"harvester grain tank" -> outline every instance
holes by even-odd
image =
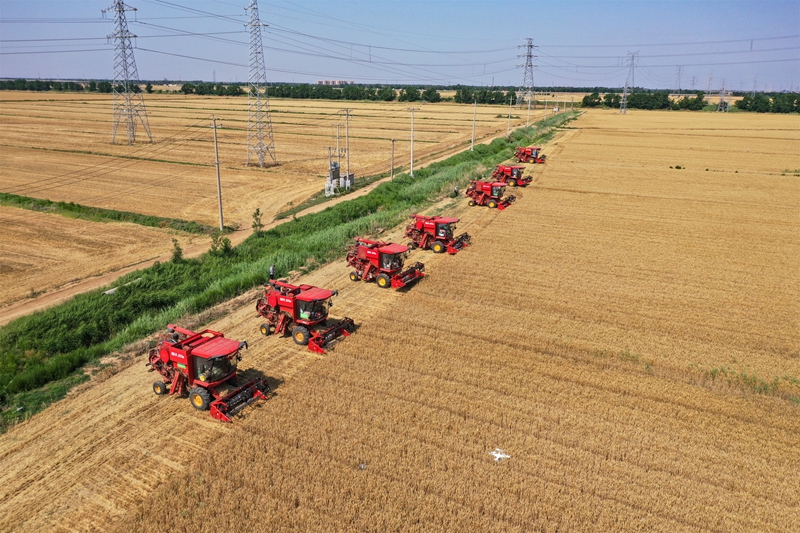
[[[160,374],[164,380],[154,382],[153,389],[156,394],[182,395],[188,392],[190,402],[197,410],[209,410],[212,417],[229,423],[233,415],[260,399],[267,399],[271,391],[266,379],[256,378],[239,387],[237,381],[237,363],[242,360],[241,351],[248,343],[225,338],[223,333],[207,329],[196,333],[169,323],[168,334],[163,336],[157,347],[150,350],[146,366]]]
[[[547,156],[541,153],[541,147],[517,147],[514,156],[519,163],[532,163],[541,164],[545,163]]]
[[[517,199],[514,195],[510,195],[504,198],[505,184],[500,182],[471,181],[469,186],[465,192],[466,196],[470,198],[469,203],[470,206],[486,206],[490,208],[496,208],[499,210],[504,210]]]
[[[418,261],[404,270],[404,262],[409,250],[408,246],[360,238],[356,238],[355,243],[348,248],[346,258],[347,263],[354,269],[350,274],[350,280],[355,281],[375,281],[380,288],[401,288],[424,277],[424,264]]]
[[[260,327],[261,333],[266,336],[273,334],[285,335],[290,334],[297,345],[306,345],[313,352],[325,354],[325,347],[342,336],[349,336],[355,329],[354,321],[346,317],[333,324],[328,324],[329,308],[333,306],[332,297],[337,296],[339,292],[308,285],[294,285],[281,281],[271,281],[265,286],[264,295],[256,302],[256,310],[266,321]]]
[[[496,169],[493,171],[492,178],[494,181],[507,184],[513,187],[520,186],[524,187],[530,184],[532,180],[532,176],[527,176],[523,177],[525,166],[501,165],[497,165]]]
[[[411,214],[413,221],[406,226],[405,236],[410,239],[409,247],[413,249],[418,248],[431,250],[435,253],[441,253],[446,251],[450,254],[454,254],[470,244],[471,236],[466,232],[454,237],[456,226],[460,219],[437,216],[430,216]]]

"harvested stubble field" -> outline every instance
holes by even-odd
[[[155,143],[111,144],[111,95],[34,93],[9,91],[0,95],[0,164],[4,169],[0,192],[205,223],[213,226],[218,223],[211,114],[218,117],[225,223],[249,229],[256,207],[263,211],[265,223],[288,205],[299,203],[322,190],[327,169],[327,146],[335,146],[336,124],[341,123],[341,145],[344,149],[344,118],[338,111],[344,106],[351,108],[350,129],[351,168],[360,178],[388,171],[392,138],[396,138],[396,166],[408,166],[410,115],[401,103],[334,102],[272,99],[274,137],[280,166],[264,169],[246,166],[247,99],[146,94],[150,127]],[[94,238],[98,246],[88,254],[96,258],[113,253],[115,261],[98,261],[88,268],[81,255],[73,255],[65,245],[60,254],[62,276],[30,276],[23,287],[0,292],[0,306],[24,296],[54,289],[68,282],[170,253],[171,235],[139,230],[127,225],[131,241],[143,234],[140,247],[124,246],[104,236],[118,234],[123,228],[112,224],[82,223],[83,245]],[[471,136],[472,107],[446,104],[420,104],[415,123],[415,158],[419,164],[462,148]],[[38,257],[52,252],[47,235],[62,219],[4,209],[0,213],[3,234],[22,220],[29,229],[26,249],[12,251],[21,263],[35,263]],[[479,140],[505,131],[506,120],[498,117],[504,106],[483,106],[478,109],[476,136]],[[0,257],[0,272],[13,272],[16,267],[10,252]],[[138,128],[139,139],[147,139],[142,128]],[[538,120],[544,111],[533,114],[532,120]],[[118,141],[127,142],[122,129]],[[77,223],[63,222],[73,228]]]
[[[651,147],[671,143],[674,156],[701,144],[719,162],[742,126],[755,126],[777,139],[782,117],[749,117],[745,124],[711,115],[635,113],[622,117],[591,111],[547,148],[548,164],[531,169],[537,179],[506,212],[438,206],[463,217],[459,229],[471,232],[474,245],[452,258],[415,251],[411,258],[425,261],[430,275],[407,293],[383,291],[370,284],[351,284],[343,260],[305,277],[303,281],[341,290],[333,312],[354,317],[361,328],[326,357],[318,357],[283,339],[259,337],[252,299],[231,303],[233,311],[211,325],[252,343],[244,364],[282,381],[277,396],[226,427],[191,409],[186,400],[154,397],[142,361],[78,392],[0,438],[0,530],[210,531],[215,529],[298,531],[794,531],[800,524],[800,493],[795,473],[800,462],[800,427],[796,385],[784,381],[774,394],[757,394],[748,384],[701,372],[722,364],[771,380],[773,374],[798,377],[798,182],[784,179],[765,156],[763,171],[747,173],[721,165],[716,174],[687,172],[668,168]],[[687,135],[664,140],[662,119]],[[488,453],[499,447],[511,457],[497,464]],[[734,183],[740,196],[723,203]],[[758,250],[762,241],[770,242],[771,255]],[[787,163],[798,156],[791,150],[782,154]]]

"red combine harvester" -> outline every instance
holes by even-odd
[[[190,403],[198,410],[209,410],[212,416],[220,421],[231,422],[231,417],[249,405],[260,399],[267,399],[271,391],[265,379],[254,379],[241,386],[237,386],[237,364],[242,359],[240,352],[248,343],[225,338],[223,333],[207,329],[198,333],[169,324],[168,329],[169,335],[163,336],[157,347],[150,350],[147,365],[151,367],[149,371],[156,371],[163,377],[163,381],[155,381],[152,388],[157,395],[170,394],[182,395],[188,391]]]
[[[540,155],[541,147],[517,147],[514,155],[517,159],[518,162],[525,163],[545,163],[547,156],[543,154]]]
[[[338,295],[338,292],[307,285],[296,286],[280,281],[270,281],[269,285],[265,286],[265,295],[256,302],[256,311],[268,321],[259,326],[262,335],[278,334],[287,335],[290,331],[296,345],[307,345],[312,352],[325,354],[325,346],[342,336],[349,336],[355,328],[354,320],[346,317],[331,326],[326,325],[332,297]],[[315,326],[321,326],[320,330]]]
[[[470,206],[480,205],[478,206],[486,206],[503,210],[516,200],[516,197],[512,195],[503,198],[505,188],[505,184],[501,182],[493,182],[471,181],[465,193],[470,198],[469,203]]]
[[[406,227],[405,237],[412,239],[408,246],[413,249],[418,248],[431,250],[435,253],[441,253],[446,250],[449,254],[455,254],[463,248],[469,245],[471,238],[466,232],[454,238],[455,224],[459,222],[459,218],[447,218],[439,216],[429,216],[412,214],[411,218],[415,220]]]
[[[352,281],[370,281],[375,280],[378,286],[382,288],[392,287],[398,289],[424,277],[424,263],[417,262],[403,271],[404,261],[409,250],[407,246],[360,238],[356,238],[355,243],[348,248],[346,258],[348,265],[356,269],[349,274]]]
[[[494,181],[504,183],[514,187],[518,185],[523,187],[529,185],[533,179],[531,176],[523,177],[524,166],[498,165],[491,176]]]

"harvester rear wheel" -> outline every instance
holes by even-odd
[[[434,241],[431,245],[431,250],[435,253],[440,253],[444,252],[446,248],[444,244],[442,242],[438,241]]]
[[[417,249],[418,248],[418,244],[414,241],[410,241],[408,245],[409,248],[413,250]]]
[[[266,323],[262,323],[260,327],[260,331],[262,335],[267,336],[271,334],[270,324]]]
[[[472,207],[476,205],[476,202],[474,200],[470,200],[468,203],[469,206]]]
[[[391,280],[388,275],[382,273],[382,274],[378,275],[376,279],[376,282],[379,287],[384,288],[389,288],[391,285]]]
[[[167,392],[167,388],[164,382],[162,381],[157,381],[153,383],[153,387],[154,393],[158,395],[162,395],[166,393]]]
[[[309,332],[307,328],[302,326],[298,326],[293,329],[292,334],[293,339],[296,344],[301,345],[307,345],[309,340]]]
[[[352,271],[349,275],[351,281],[356,282],[360,280],[360,277],[356,271]]]
[[[493,200],[489,200],[486,205],[490,208],[496,208],[498,204],[497,203],[497,202]]]
[[[195,387],[190,391],[189,398],[192,405],[198,410],[208,410],[211,400],[211,395],[205,388],[201,387]]]

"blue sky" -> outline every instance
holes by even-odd
[[[800,1],[568,1],[558,2],[418,0],[397,1],[331,1],[259,1],[260,19],[269,25],[262,33],[268,80],[313,83],[320,79],[343,79],[366,83],[520,85],[522,78],[518,46],[529,36],[537,46],[535,85],[618,86],[625,84],[627,52],[639,52],[634,82],[639,86],[675,89],[680,65],[681,89],[719,90],[724,80],[726,89],[750,91],[757,78],[758,90],[797,90],[800,85]],[[140,79],[246,81],[249,52],[245,8],[250,0],[126,0],[136,11],[127,13],[130,31],[138,36],[134,53]],[[100,17],[113,0],[0,0],[0,77],[105,78],[113,77],[113,46],[105,37],[113,31],[113,23]]]

